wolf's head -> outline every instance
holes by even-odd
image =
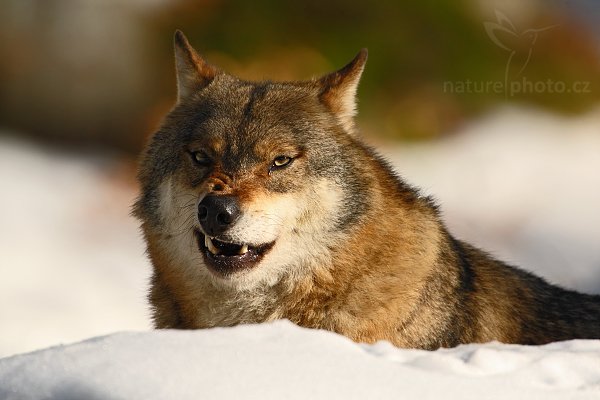
[[[286,274],[300,274],[327,259],[330,249],[362,216],[367,206],[369,171],[360,164],[367,157],[354,136],[355,93],[368,54],[364,49],[344,68],[320,78],[302,82],[250,82],[238,79],[206,63],[195,51],[181,32],[176,32],[175,39],[178,101],[150,142],[142,161],[139,177],[143,191],[135,207],[135,213],[141,219],[151,253],[158,252],[162,261],[193,277],[206,278],[217,284],[253,287],[260,283],[273,284]]]

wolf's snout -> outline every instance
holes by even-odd
[[[211,236],[217,236],[224,232],[236,221],[240,214],[240,208],[238,202],[235,197],[231,196],[217,195],[208,195],[198,204],[198,219],[205,233]]]

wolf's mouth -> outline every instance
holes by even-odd
[[[199,249],[203,255],[207,265],[210,269],[219,274],[224,276],[228,276],[238,271],[252,268],[257,265],[262,258],[273,246],[274,242],[257,246],[249,244],[241,244],[222,241],[205,235],[197,229],[194,232]]]

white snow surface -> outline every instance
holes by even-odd
[[[598,399],[600,395],[600,341],[582,340],[563,342],[537,347],[495,344],[463,346],[431,352],[416,350],[400,350],[385,342],[368,345],[357,344],[342,336],[329,332],[300,328],[286,321],[276,323],[194,331],[160,331],[140,333],[121,333],[0,360],[0,398],[8,400],[135,399],[376,399],[444,399]]]
[[[124,168],[119,162],[110,158],[87,155],[73,155],[43,148],[0,136],[0,327],[0,357],[122,330],[130,330],[150,328],[145,295],[150,268],[144,253],[144,247],[137,223],[129,214],[137,190],[121,178]]]
[[[0,327],[0,399],[52,399],[321,398],[370,398],[559,399],[600,398],[600,341],[572,341],[532,347],[491,343],[430,352],[394,349],[390,344],[360,345],[332,333],[302,329],[287,322],[200,331],[148,331],[150,324],[145,296],[150,269],[137,223],[129,214],[137,189],[123,176],[127,166],[113,157],[68,154],[0,135]],[[600,293],[600,109],[573,119],[521,108],[504,108],[466,126],[462,131],[435,142],[379,147],[405,179],[437,198],[452,233],[502,258],[566,287],[590,293]],[[119,333],[22,355],[15,354],[119,331],[145,331],[136,333]]]

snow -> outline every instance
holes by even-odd
[[[136,193],[130,165],[112,156],[63,153],[0,135],[0,277],[0,369],[0,399],[30,399],[303,398],[455,398],[600,399],[600,341],[572,341],[534,347],[490,343],[429,352],[397,349],[386,343],[371,345],[356,344],[334,333],[306,330],[283,321],[272,324],[196,331],[149,331],[150,324],[145,296],[150,269],[136,221],[128,215]],[[451,231],[505,259],[561,285],[591,293],[600,293],[600,109],[571,119],[524,108],[505,108],[491,114],[438,142],[380,147],[406,179],[438,199]],[[80,343],[18,355],[22,353],[63,343],[70,343],[97,336]]]
[[[539,347],[511,346],[494,343],[483,346],[470,345],[433,352],[397,349],[385,342],[372,345],[357,344],[335,333],[298,328],[285,320],[274,323],[197,331],[161,331],[137,333],[121,333],[89,340],[65,347],[58,347],[0,360],[0,398],[8,400],[47,399],[195,399],[204,398],[227,399],[386,399],[409,398],[503,399],[510,398],[544,399],[597,399],[600,394],[600,341],[570,341]]]
[[[144,254],[144,248],[137,222],[129,216],[129,208],[133,201],[136,189],[120,179],[123,167],[112,158],[65,154],[0,137],[0,179],[2,190],[0,198],[0,293],[0,357],[65,342],[70,342],[116,331],[150,328],[145,295],[150,268]]]

